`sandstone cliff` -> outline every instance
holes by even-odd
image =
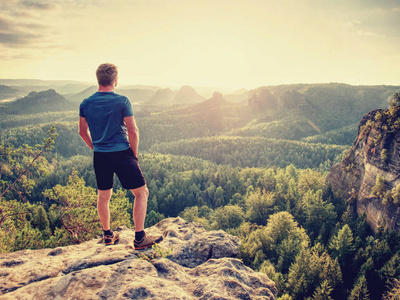
[[[222,231],[207,232],[200,224],[186,222],[180,218],[170,218],[164,220],[147,230],[149,234],[164,234],[164,241],[159,244],[159,248],[165,250],[173,249],[168,258],[156,257],[157,249],[150,249],[142,251],[134,251],[132,244],[135,232],[125,227],[120,228],[120,242],[116,245],[105,247],[99,238],[81,244],[52,249],[24,250],[0,256],[0,299],[222,299],[275,299],[277,292],[275,285],[265,274],[255,272],[243,264],[241,260],[235,258],[239,252],[239,239]]]
[[[378,109],[370,112],[364,116],[359,125],[357,137],[351,148],[340,163],[333,167],[327,179],[334,187],[338,191],[353,204],[359,215],[365,213],[371,227],[375,232],[381,226],[393,230],[400,230],[400,157],[400,111],[398,106],[391,105],[387,110]]]

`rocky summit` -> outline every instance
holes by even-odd
[[[266,275],[254,271],[244,265],[242,261],[236,258],[239,253],[240,242],[238,238],[221,231],[207,231],[199,224],[186,222],[180,218],[168,218],[147,229],[148,234],[164,236],[164,240],[156,247],[141,251],[133,250],[134,231],[125,227],[118,228],[120,239],[118,244],[106,247],[100,238],[74,245],[52,249],[26,250],[0,255],[0,299],[222,299],[275,299],[277,292],[275,285]]]

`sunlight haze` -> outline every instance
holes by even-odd
[[[399,84],[400,8],[400,1],[318,1],[314,0],[286,1],[237,1],[233,0],[211,1],[156,0],[144,1],[117,0],[113,1],[76,0],[32,1],[0,0],[0,78],[62,79],[95,82],[94,71],[101,62],[112,62],[119,66],[120,84],[139,84],[173,86],[189,85],[198,86],[217,86],[237,88],[254,88],[260,86],[277,84],[338,82],[369,85],[380,84],[392,85]]]

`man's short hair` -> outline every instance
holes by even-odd
[[[113,64],[109,63],[104,63],[99,66],[96,71],[96,75],[97,79],[99,85],[104,86],[112,85],[117,77],[118,75],[118,67]]]

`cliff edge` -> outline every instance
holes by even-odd
[[[400,230],[400,111],[400,107],[397,102],[393,101],[388,110],[379,109],[371,111],[363,117],[359,125],[357,137],[352,146],[343,158],[342,162],[333,166],[327,178],[328,182],[344,197],[353,204],[359,216],[365,212],[367,221],[375,232],[381,227],[392,230]]]
[[[157,248],[140,251],[133,250],[134,231],[125,227],[120,227],[120,242],[112,246],[105,246],[99,238],[76,245],[52,249],[26,250],[0,255],[0,299],[222,299],[275,299],[277,292],[275,285],[266,275],[254,271],[244,265],[241,260],[235,258],[239,253],[240,242],[238,238],[221,231],[207,231],[199,224],[186,222],[180,218],[168,218],[145,230],[150,234],[163,234],[164,240]],[[171,252],[167,257],[159,257],[162,251]]]

